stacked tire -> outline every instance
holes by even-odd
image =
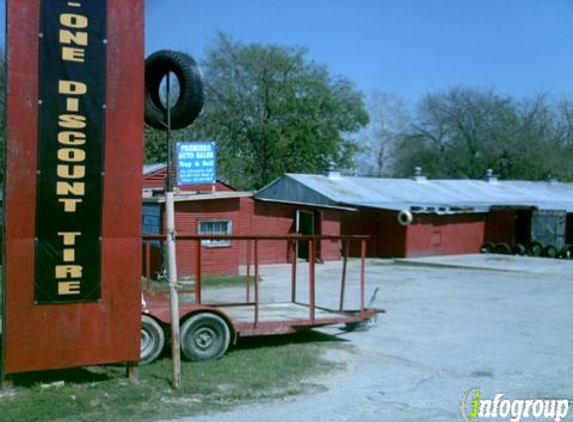
[[[541,242],[533,241],[526,245],[518,244],[511,245],[504,242],[493,243],[495,242],[486,242],[481,245],[480,249],[480,253],[487,254],[495,254],[508,255],[540,257],[544,257],[556,259],[573,259],[573,245],[568,244],[559,249],[552,245],[543,245]]]

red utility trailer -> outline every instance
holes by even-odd
[[[367,236],[203,236],[178,234],[176,240],[196,242],[195,255],[195,276],[192,290],[180,292],[185,299],[179,306],[181,349],[185,357],[190,360],[214,359],[222,356],[230,345],[242,337],[293,333],[301,329],[344,323],[350,325],[373,320],[379,310],[366,307],[365,261]],[[202,242],[215,240],[238,241],[247,243],[247,255],[244,302],[203,301],[202,269]],[[141,363],[149,363],[156,359],[164,347],[171,319],[168,293],[152,291],[149,267],[146,276],[148,288],[144,288],[141,341]],[[268,246],[269,242],[287,242],[290,266],[290,299],[283,302],[261,302],[261,290],[259,260],[261,244]],[[343,252],[340,280],[329,280],[330,283],[337,283],[337,307],[325,307],[317,305],[315,264],[317,244],[324,241],[339,242]],[[361,251],[357,305],[352,309],[345,308],[345,298],[347,287],[348,252],[351,242],[359,242]],[[301,247],[308,247],[308,280],[303,287],[307,288],[307,300],[299,300],[298,292],[303,284],[297,278],[299,264],[296,251]],[[165,241],[165,236],[144,236],[146,254],[149,258],[150,241]]]

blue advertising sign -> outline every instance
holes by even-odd
[[[215,184],[216,180],[216,153],[215,142],[176,142],[176,149],[177,171],[177,182],[178,186],[202,184]]]
[[[157,235],[161,234],[162,219],[161,210],[161,206],[158,204],[143,204],[142,209],[142,235]],[[146,241],[143,243],[148,243],[155,246],[160,247],[160,241]]]
[[[142,233],[145,235],[157,235],[161,233],[161,208],[159,204],[143,204],[142,209]]]

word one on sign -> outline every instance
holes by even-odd
[[[214,184],[216,181],[216,153],[215,142],[179,142],[176,144],[177,166],[177,182],[179,186],[202,184]]]

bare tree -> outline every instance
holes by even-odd
[[[403,136],[409,124],[409,113],[403,101],[395,95],[390,93],[375,91],[368,97],[367,106],[370,117],[370,122],[368,126],[361,134],[359,143],[360,150],[355,159],[356,166],[359,173],[370,176],[380,177],[391,175],[392,161],[396,144]]]

